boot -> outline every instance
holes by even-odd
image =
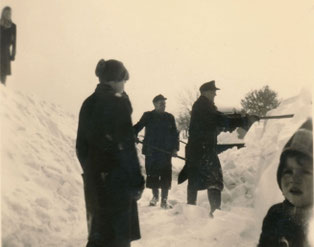
[[[208,197],[211,209],[209,215],[210,218],[214,218],[214,214],[213,216],[214,211],[218,209],[220,210],[221,202],[221,191],[216,189],[208,189],[207,194],[208,192]]]
[[[150,202],[149,205],[150,206],[156,206],[158,202],[159,196],[159,191],[157,187],[157,189],[155,188],[152,189],[153,197]]]
[[[171,209],[172,207],[173,206],[167,203],[167,199],[162,199],[161,203],[160,207],[161,205],[161,208],[166,209]]]
[[[188,187],[187,192],[187,204],[192,205],[196,205],[197,197],[197,190],[192,189]]]
[[[154,197],[153,197],[150,202],[149,205],[150,206],[156,206],[158,201],[158,198]]]
[[[209,215],[210,218],[214,218],[213,212],[210,212]]]
[[[162,195],[161,203],[161,207],[164,209],[169,209],[173,207],[171,205],[167,203],[168,193],[169,190],[164,188],[161,191],[161,197]]]

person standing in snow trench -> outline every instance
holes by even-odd
[[[155,207],[159,199],[159,188],[161,188],[161,202],[160,206],[165,209],[173,207],[167,202],[168,192],[171,186],[172,174],[172,167],[171,160],[172,156],[176,156],[179,149],[179,135],[177,130],[174,116],[172,114],[165,112],[166,104],[166,98],[160,94],[153,98],[154,109],[153,111],[145,112],[137,124],[134,125],[136,136],[145,126],[145,134],[142,151],[145,156],[145,165],[147,177],[145,186],[152,189],[153,197],[149,205]]]
[[[211,81],[203,84],[200,88],[201,95],[193,105],[191,115],[188,143],[186,146],[186,162],[188,183],[187,194],[187,204],[196,205],[198,190],[207,190],[208,197],[211,209],[210,212],[210,217],[213,217],[213,214],[216,209],[220,209],[221,203],[221,192],[223,189],[223,176],[220,162],[216,151],[217,143],[218,128],[222,128],[226,131],[232,132],[236,127],[241,127],[248,126],[248,123],[254,121],[258,120],[258,116],[246,116],[238,118],[233,118],[226,116],[217,110],[214,101],[216,95],[216,91],[220,89],[215,86],[215,81]]]
[[[11,61],[15,61],[16,47],[16,25],[12,22],[11,17],[12,12],[10,7],[6,6],[8,7],[3,8],[0,21],[0,77],[1,83],[5,85],[6,81],[6,77],[11,74]]]
[[[132,240],[136,240],[140,238],[140,232],[137,205],[137,200],[140,199],[144,186],[144,178],[141,173],[139,162],[135,145],[135,137],[131,117],[132,109],[131,104],[127,95],[124,91],[125,82],[130,78],[127,70],[121,62],[113,59],[106,61],[102,59],[98,63],[96,69],[96,74],[100,82],[97,86],[95,92],[84,101],[80,111],[76,146],[78,158],[84,172],[83,176],[87,215],[87,219],[89,223],[89,234],[87,247],[129,247]]]

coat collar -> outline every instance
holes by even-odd
[[[202,95],[198,98],[198,102],[199,101],[203,104],[205,104],[209,106],[209,107],[214,109],[217,110],[217,108],[214,102],[211,101],[206,97]]]
[[[96,88],[95,91],[97,93],[114,93],[114,91],[112,87],[110,85],[102,83],[99,83]]]

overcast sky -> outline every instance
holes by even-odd
[[[249,90],[260,88],[265,85],[278,92],[280,99],[296,95],[304,87],[310,88],[314,80],[314,2],[307,0],[298,1],[292,0],[228,0],[161,0],[155,1],[143,0],[0,0],[1,9],[8,4],[13,10],[13,20],[17,25],[17,56],[12,68],[13,74],[7,81],[8,87],[34,93],[50,101],[55,101],[77,114],[83,100],[92,93],[98,82],[94,72],[96,64],[100,58],[121,60],[129,70],[130,78],[126,85],[126,90],[130,96],[134,110],[133,120],[137,121],[143,112],[152,109],[151,99],[160,92],[168,98],[168,111],[174,113],[179,110],[178,97],[186,91],[198,89],[202,83],[214,79],[221,90],[217,93],[216,102],[218,107],[240,107],[240,101]]]

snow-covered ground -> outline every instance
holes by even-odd
[[[11,90],[0,85],[1,113],[1,161],[2,215],[2,247],[22,247],[61,246],[70,247],[84,246],[87,234],[81,170],[75,155],[75,143],[77,124],[77,114],[69,114],[58,106],[40,99],[34,95],[28,95]],[[169,201],[174,207],[169,210],[162,210],[159,206],[154,208],[147,206],[151,196],[151,191],[145,190],[139,204],[139,208],[142,239],[131,243],[135,247],[236,246],[243,247],[256,245],[258,239],[263,218],[270,205],[283,200],[276,182],[275,176],[280,152],[284,144],[293,133],[311,113],[311,95],[304,89],[299,95],[283,101],[278,108],[268,114],[273,115],[295,113],[295,118],[263,121],[254,124],[245,138],[246,147],[238,150],[234,148],[220,154],[225,183],[225,188],[222,195],[222,210],[215,212],[214,220],[208,217],[209,207],[206,191],[199,192],[197,206],[186,205],[186,183],[177,186],[176,176],[185,163],[178,159],[173,159],[173,185],[169,195]],[[223,134],[219,140],[228,142],[234,135]],[[184,157],[184,146],[181,145],[180,155]],[[143,156],[139,155],[143,165]]]

